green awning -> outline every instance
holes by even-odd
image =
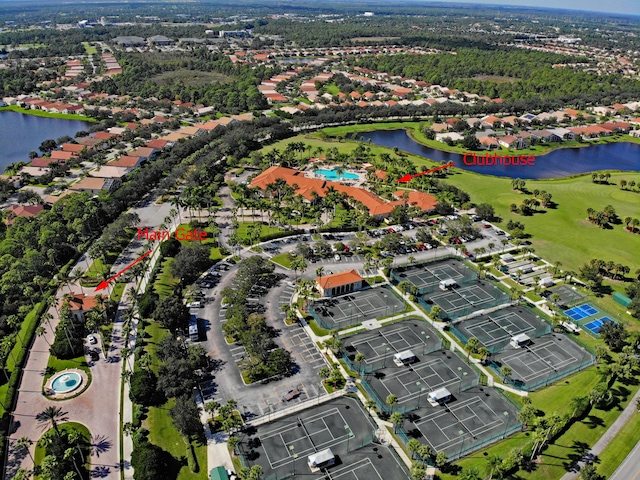
[[[229,480],[225,467],[221,466],[220,466],[211,470],[209,476],[210,474],[210,480]]]

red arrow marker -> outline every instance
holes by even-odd
[[[455,165],[453,162],[449,162],[449,163],[430,169],[426,171],[411,175],[412,174],[408,174],[398,179],[398,183],[409,183],[412,179],[420,176],[429,174],[434,172],[452,167]]]
[[[125,272],[132,267],[141,261],[153,252],[153,250],[149,250],[144,254],[136,260],[127,266],[115,275],[108,279],[103,281],[97,286],[95,290],[96,292],[103,289],[107,288],[109,283],[114,280]]]

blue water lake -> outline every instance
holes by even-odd
[[[78,131],[87,130],[90,123],[74,120],[41,117],[10,111],[0,111],[0,174],[9,164],[22,161],[29,162],[28,153],[33,150],[38,152],[38,156],[43,154],[37,149],[43,141],[49,139],[57,139],[66,135],[74,137]]]
[[[558,178],[583,173],[604,170],[615,170],[640,171],[640,144],[624,142],[596,145],[580,148],[569,148],[555,150],[547,154],[536,157],[535,166],[524,165],[510,166],[505,165],[479,166],[464,165],[461,154],[442,151],[425,146],[413,140],[404,129],[398,130],[383,130],[358,133],[358,138],[366,142],[370,140],[374,144],[391,148],[397,147],[401,150],[437,161],[454,162],[457,167],[479,173],[503,177],[529,179],[539,179]],[[518,155],[517,151],[510,151],[509,155]],[[476,152],[480,156],[486,152]]]

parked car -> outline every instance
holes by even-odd
[[[97,344],[97,340],[95,336],[91,334],[87,336],[87,338],[88,342],[93,345]]]
[[[341,260],[341,256],[337,254],[334,255],[334,260],[339,261]]]

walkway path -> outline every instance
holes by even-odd
[[[15,430],[10,436],[4,478],[8,480],[14,477],[16,471],[21,467],[31,471],[34,466],[30,456],[16,448],[15,441],[22,436],[34,441],[29,450],[33,456],[36,443],[44,431],[34,417],[49,406],[61,407],[67,421],[79,422],[89,428],[91,445],[90,468],[93,476],[105,479],[120,480],[120,391],[122,366],[119,352],[125,343],[122,337],[124,323],[121,315],[127,308],[127,296],[123,295],[113,326],[107,361],[102,357],[90,367],[92,381],[89,387],[77,397],[62,401],[51,401],[42,394],[43,379],[49,357],[49,346],[53,342],[55,329],[59,321],[57,309],[53,306],[48,310],[54,319],[44,325],[47,334],[35,338],[25,364],[13,415]],[[170,204],[151,204],[133,210],[140,216],[141,224],[154,229],[161,224],[171,208]],[[142,253],[143,243],[133,241],[121,254],[113,267],[113,271],[119,270]],[[60,304],[64,294],[69,292],[93,294],[77,284],[61,287],[56,295]],[[71,270],[79,269],[84,272],[88,267],[88,261],[83,255]],[[128,284],[125,291],[132,286]]]
[[[627,406],[615,421],[594,445],[583,457],[578,466],[574,472],[569,472],[562,477],[561,480],[570,480],[577,479],[579,475],[579,469],[585,466],[589,458],[600,455],[603,451],[620,431],[621,429],[632,416],[637,413],[637,406],[636,402],[640,397],[640,390],[638,390]],[[610,479],[619,478],[622,480],[631,480],[631,477],[616,477],[616,472]]]

